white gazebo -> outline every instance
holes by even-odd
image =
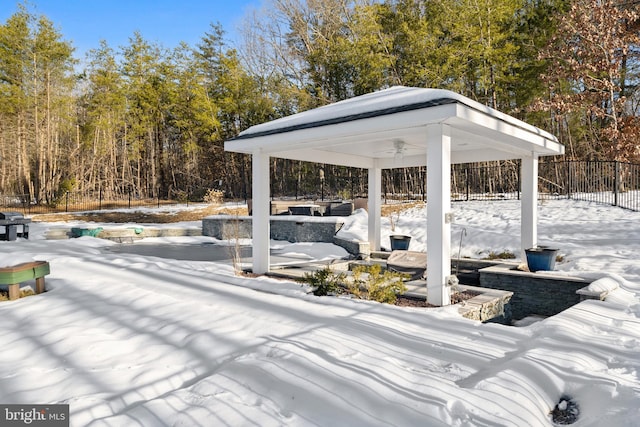
[[[449,278],[451,274],[451,221],[450,180],[451,164],[512,159],[521,159],[521,246],[523,250],[537,244],[537,201],[538,157],[563,154],[565,149],[551,134],[458,94],[445,90],[403,87],[392,88],[353,98],[251,127],[225,143],[225,150],[252,155],[253,243],[253,271],[260,274],[269,271],[270,158],[274,157],[368,169],[368,237],[372,250],[380,250],[381,170],[386,169],[427,165],[427,296],[429,304],[448,305],[450,298]]]

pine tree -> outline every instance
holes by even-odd
[[[27,193],[39,200],[51,200],[62,178],[64,165],[57,161],[66,156],[65,142],[70,138],[74,118],[70,113],[72,106],[72,91],[74,83],[72,76],[74,62],[70,43],[66,42],[48,19],[43,16],[37,17],[28,11],[24,5],[19,5],[19,10],[7,20],[5,25],[0,26],[0,56],[3,60],[0,69],[1,93],[3,108],[2,148],[3,164],[16,166],[6,166],[7,176],[11,176],[13,182],[6,183],[19,191]]]

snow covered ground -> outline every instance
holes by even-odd
[[[47,280],[48,293],[1,304],[0,403],[69,403],[72,426],[411,426],[553,426],[550,413],[563,395],[579,406],[578,426],[636,426],[640,415],[640,213],[585,202],[549,201],[540,206],[539,243],[558,247],[566,260],[556,265],[559,271],[602,279],[605,286],[620,286],[606,302],[584,302],[558,315],[520,328],[475,322],[460,317],[454,307],[431,309],[404,308],[342,298],[315,297],[301,284],[266,278],[235,277],[229,262],[190,261],[108,252],[105,248],[116,243],[90,237],[55,241],[44,240],[46,230],[61,224],[33,223],[30,239],[0,243],[0,266],[33,260],[48,260],[52,268]],[[481,258],[491,251],[519,251],[519,205],[518,201],[456,203],[452,240],[453,254]],[[425,210],[416,208],[401,214],[394,232],[412,234],[411,249],[425,250]],[[344,254],[337,247],[276,242],[281,252],[332,257]],[[367,213],[358,211],[340,233],[344,236],[364,236]],[[206,237],[144,239],[151,242],[222,243]],[[198,227],[198,222],[153,226]],[[383,239],[391,233],[386,219]]]

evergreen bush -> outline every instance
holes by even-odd
[[[363,299],[372,300],[383,303],[395,304],[397,297],[407,291],[406,287],[403,280],[409,277],[405,274],[386,270],[383,271],[380,265],[375,264],[370,266],[359,266],[354,269],[353,274],[353,279],[348,285],[349,292],[358,298]]]
[[[347,292],[356,298],[376,301],[383,303],[395,304],[397,297],[408,290],[403,281],[409,277],[405,274],[382,269],[380,265],[375,264],[370,266],[359,266],[354,269],[351,278],[344,273],[335,273],[328,267],[311,273],[307,273],[298,281],[308,284],[314,288],[313,292],[315,296],[337,295]]]
[[[344,289],[342,285],[345,281],[345,277],[344,273],[336,274],[328,266],[321,270],[318,270],[312,273],[305,273],[304,277],[300,281],[314,287],[313,293],[317,296],[335,295],[343,293]]]

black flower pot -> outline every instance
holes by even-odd
[[[390,238],[391,250],[408,250],[411,238],[410,236],[402,235],[391,235]]]
[[[536,247],[525,250],[529,271],[533,272],[540,271],[552,271],[555,266],[556,256],[559,249],[552,249],[544,247]]]

